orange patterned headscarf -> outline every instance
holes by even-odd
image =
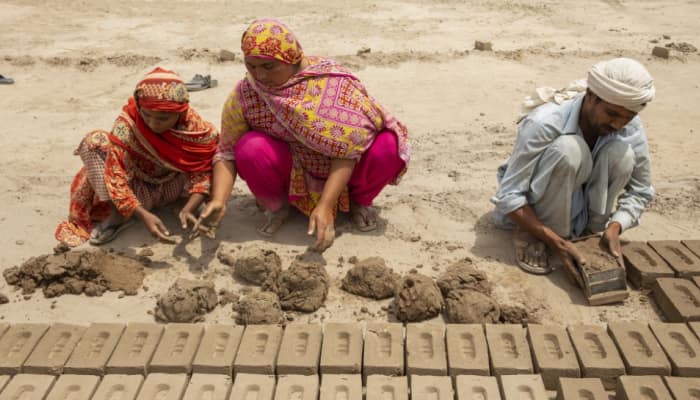
[[[279,21],[274,19],[257,19],[247,28],[242,37],[241,48],[245,56],[249,56],[273,59],[280,61],[287,64],[297,64],[303,59],[303,50],[296,37],[286,25]]]
[[[172,71],[157,67],[142,79],[137,85],[133,96],[137,100],[139,107],[152,111],[171,112],[179,113],[187,111],[189,107],[189,96],[184,81],[177,74]]]

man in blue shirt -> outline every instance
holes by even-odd
[[[517,265],[528,272],[542,274],[552,271],[547,251],[554,251],[570,274],[576,274],[575,262],[582,266],[586,261],[570,240],[588,233],[603,232],[603,240],[612,255],[619,257],[621,253],[619,236],[625,230],[637,225],[641,214],[654,196],[651,180],[648,144],[639,113],[655,96],[653,78],[639,62],[623,57],[595,64],[588,72],[586,93],[559,104],[547,103],[535,109],[520,122],[513,154],[498,170],[499,188],[492,200],[496,207],[494,214],[496,225],[503,228],[515,228],[514,241]]]

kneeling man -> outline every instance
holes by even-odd
[[[648,142],[638,113],[655,97],[654,82],[648,71],[637,61],[625,58],[617,58],[594,65],[589,72],[586,93],[559,104],[547,103],[536,108],[520,122],[514,149],[509,159],[498,170],[498,190],[492,201],[496,207],[494,214],[496,225],[502,228],[515,228],[514,239],[517,264],[527,272],[545,274],[552,270],[548,257],[548,250],[556,253],[570,274],[576,274],[575,261],[581,265],[586,262],[570,240],[591,233],[603,232],[603,240],[611,254],[620,258],[620,233],[637,225],[641,214],[654,196],[651,180]]]

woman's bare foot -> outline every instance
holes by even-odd
[[[350,207],[350,217],[353,224],[359,231],[364,232],[374,231],[377,227],[377,216],[375,212],[369,207],[363,206],[355,202],[351,202]]]
[[[265,213],[268,221],[256,230],[261,235],[266,237],[270,237],[279,230],[289,217],[290,211],[290,207],[288,203],[281,208],[275,212],[267,211]]]

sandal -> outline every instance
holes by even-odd
[[[545,275],[550,273],[555,269],[549,259],[549,251],[546,245],[527,232],[519,231],[515,231],[513,235],[513,243],[515,251],[515,259],[517,264],[522,270],[531,274],[540,275]],[[536,265],[528,261],[536,260],[540,259],[540,265]]]
[[[89,243],[93,245],[102,245],[107,243],[113,240],[117,237],[119,233],[127,228],[133,224],[134,220],[132,219],[116,224],[109,225],[105,227],[97,227],[92,231]]]
[[[357,229],[361,232],[368,232],[373,231],[377,229],[377,223],[376,218],[369,220],[370,215],[374,212],[368,207],[361,206],[358,204],[354,204],[351,206],[350,217],[352,222],[356,229]]]
[[[218,81],[210,78],[212,77],[209,75],[204,76],[197,73],[190,82],[185,83],[187,90],[191,92],[194,91],[198,91],[206,89],[215,87],[218,85]]]
[[[6,77],[0,74],[0,84],[14,84],[14,80],[11,78]]]

